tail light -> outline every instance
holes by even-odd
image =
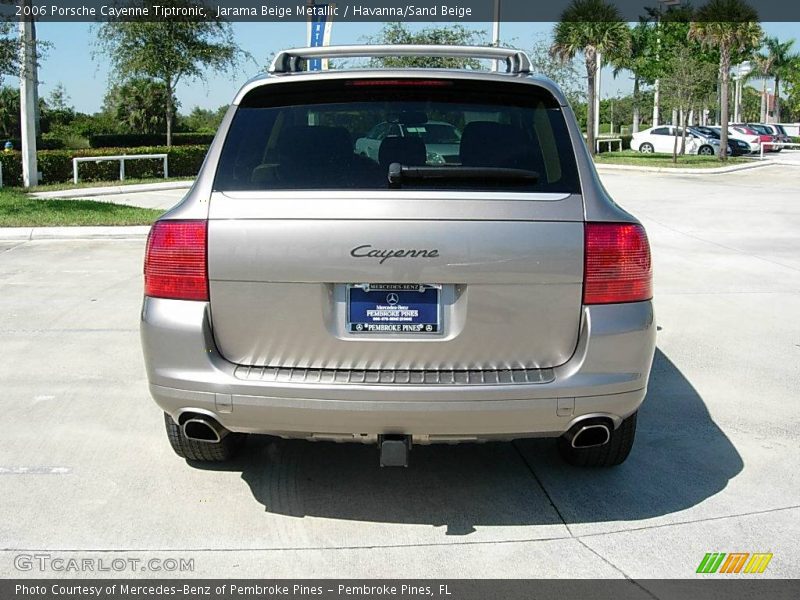
[[[147,243],[144,268],[145,284],[145,296],[185,300],[207,301],[209,297],[207,271],[207,221],[172,221],[166,220],[156,222],[151,229]]]
[[[644,228],[637,224],[609,223],[587,223],[585,229],[585,245],[584,304],[605,304],[644,301],[652,298],[652,266],[649,244]]]

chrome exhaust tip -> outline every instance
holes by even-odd
[[[575,425],[566,435],[567,439],[572,447],[577,449],[603,446],[609,442],[611,437],[611,432],[607,424],[594,422],[596,423],[579,424]]]
[[[226,429],[215,420],[211,418],[198,415],[186,420],[182,425],[182,430],[183,434],[187,439],[198,442],[207,443],[217,443],[221,441],[230,432]]]

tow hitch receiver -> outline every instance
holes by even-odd
[[[380,435],[378,439],[378,443],[380,454],[380,467],[408,467],[408,462],[409,454],[411,447],[411,435]]]

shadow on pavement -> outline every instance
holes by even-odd
[[[299,517],[308,516],[351,520],[447,526],[448,535],[466,535],[479,526],[536,525],[561,524],[561,519],[542,490],[539,480],[567,523],[647,519],[687,509],[720,492],[744,465],[732,443],[711,419],[701,397],[670,360],[657,349],[647,398],[641,410],[636,442],[630,457],[621,467],[603,470],[569,467],[558,458],[553,440],[519,440],[513,443],[503,443],[421,446],[413,447],[409,469],[380,469],[376,447],[351,444],[315,443],[251,435],[239,459],[224,465],[192,463],[195,468],[239,471],[255,498],[268,512]]]

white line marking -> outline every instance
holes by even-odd
[[[72,469],[68,467],[47,467],[43,466],[39,467],[28,467],[24,466],[6,467],[0,466],[0,475],[26,475],[24,474],[38,475],[59,474],[59,475],[72,473]]]

